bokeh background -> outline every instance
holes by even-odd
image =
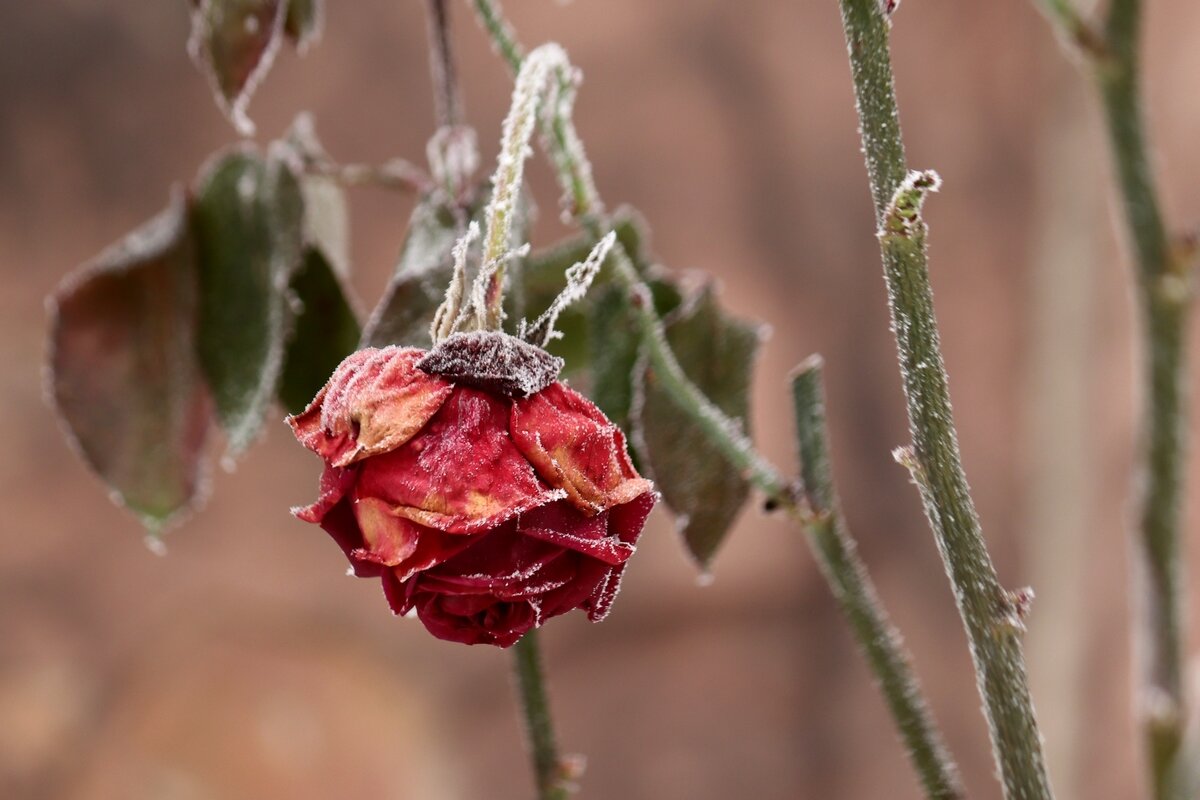
[[[190,180],[207,155],[236,137],[185,54],[186,2],[44,0],[0,9],[0,404],[0,796],[7,798],[206,800],[210,798],[524,798],[532,794],[503,651],[442,643],[388,613],[375,583],[348,579],[335,546],[286,512],[314,494],[319,464],[277,424],[231,474],[217,470],[208,508],[168,538],[169,555],[158,558],[67,447],[41,394],[45,297],[64,274],[163,207],[171,183]],[[1134,393],[1130,305],[1095,103],[1031,4],[907,0],[894,20],[894,58],[910,162],[940,170],[946,188],[929,203],[933,276],[965,461],[1002,580],[1037,590],[1027,643],[1035,693],[1061,798],[1130,798],[1140,794],[1130,701],[1128,493]],[[608,204],[632,203],[650,219],[660,260],[717,276],[729,307],[773,327],[754,385],[755,436],[772,461],[794,469],[784,375],[809,352],[825,354],[836,469],[847,515],[887,605],[902,629],[973,798],[999,797],[962,630],[913,486],[888,454],[907,436],[836,2],[720,2],[714,0],[509,0],[524,42],[561,41],[586,75],[576,117]],[[868,674],[798,531],[749,507],[718,558],[713,584],[701,587],[664,511],[656,513],[612,617],[600,627],[563,617],[543,636],[563,748],[589,757],[580,798],[919,798],[919,792]],[[298,110],[311,109],[327,148],[342,161],[420,160],[433,125],[421,4],[415,0],[330,3],[324,39],[302,59],[285,49],[250,108],[263,140],[279,134]],[[1148,4],[1148,101],[1168,212],[1179,222],[1200,218],[1200,5],[1168,0]],[[413,198],[372,188],[353,191],[355,286],[366,308],[379,296],[395,260]],[[463,6],[452,8],[468,115],[493,157],[511,82]],[[535,245],[561,236],[550,173],[539,162],[532,175],[542,209]],[[1200,506],[1188,504],[1189,531],[1200,526]]]

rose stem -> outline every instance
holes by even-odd
[[[833,481],[823,396],[822,361],[819,356],[811,356],[794,371],[791,381],[800,463],[811,520],[806,528],[814,547],[822,556],[819,563],[874,672],[922,780],[927,796],[934,798],[963,798],[965,793],[916,682],[900,634],[881,607],[843,517]]]
[[[807,539],[826,577],[837,574],[841,582],[831,587],[845,610],[851,606],[867,609],[879,630],[893,630],[862,562],[854,558],[850,569],[828,562],[827,555],[818,544],[819,527],[802,494],[741,435],[737,424],[722,413],[683,373],[668,344],[644,284],[619,241],[611,249],[609,260],[615,265],[617,277],[635,299],[639,324],[649,357],[662,386],[700,426],[725,457],[779,508],[784,511],[806,531]],[[956,770],[931,717],[900,637],[863,638],[866,629],[852,624],[852,630],[864,652],[886,651],[889,674],[882,674],[883,660],[867,659],[882,687],[903,686],[903,691],[886,690],[889,706],[929,798],[960,797]],[[543,129],[543,147],[547,149],[578,223],[597,240],[611,227],[591,177],[591,171],[569,115],[555,112]],[[481,23],[514,73],[519,73],[524,58],[508,24],[493,0],[471,0]],[[559,75],[560,89],[569,85],[569,76]]]
[[[889,24],[877,0],[840,0],[867,168],[874,201],[890,307],[896,335],[913,445],[901,455],[917,483],[965,625],[1005,797],[1015,800],[1040,800],[1052,797],[1022,655],[1022,602],[1002,588],[990,558],[962,467],[930,287],[925,246],[925,226],[919,215],[920,203],[932,175],[907,172],[888,46]]]
[[[1139,85],[1139,37],[1142,7],[1139,0],[1112,0],[1102,29],[1083,19],[1069,0],[1040,0],[1043,9],[1064,40],[1079,52],[1102,98],[1112,158],[1135,263],[1134,275],[1144,354],[1144,399],[1139,450],[1137,564],[1138,615],[1134,632],[1139,649],[1136,705],[1154,800],[1189,797],[1189,760],[1195,757],[1183,746],[1188,703],[1184,658],[1185,573],[1181,548],[1181,523],[1187,430],[1185,391],[1188,381],[1186,344],[1191,305],[1195,250],[1173,244],[1161,212],[1148,152]]]
[[[564,784],[565,774],[558,752],[541,663],[538,630],[534,628],[528,631],[513,647],[514,659],[514,669],[525,719],[526,732],[538,793],[539,800],[565,800],[569,795],[569,788]]]
[[[434,100],[437,122],[440,127],[458,126],[462,120],[462,107],[452,46],[449,31],[449,14],[447,0],[426,0],[427,12],[427,32],[430,49],[430,65],[434,88]]]

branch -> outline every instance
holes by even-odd
[[[1052,797],[1028,685],[1021,644],[1021,614],[1028,596],[1006,592],[1000,585],[985,543],[960,460],[928,274],[925,247],[926,230],[918,211],[926,192],[936,188],[931,173],[908,173],[902,142],[888,46],[889,25],[875,0],[840,0],[888,290],[914,446],[901,454],[919,487],[965,626],[1005,796],[1011,800],[1045,800]]]
[[[570,793],[569,782],[571,769],[559,757],[542,670],[537,629],[531,629],[513,646],[514,670],[526,723],[526,731],[539,800],[566,800]]]
[[[948,800],[965,797],[957,771],[931,716],[900,635],[881,606],[843,518],[833,483],[824,408],[821,359],[815,355],[804,362],[792,376],[792,390],[800,461],[806,496],[811,515],[804,527],[826,579],[849,622],[884,695],[928,797]]]
[[[608,260],[614,265],[616,278],[632,299],[646,353],[662,388],[676,400],[682,411],[692,417],[729,462],[766,495],[770,504],[784,511],[810,534],[808,541],[833,592],[849,615],[850,604],[863,616],[863,625],[851,619],[851,628],[864,652],[880,654],[867,660],[885,692],[891,710],[930,800],[961,797],[955,766],[945,750],[923,700],[902,641],[895,635],[864,567],[851,550],[842,564],[830,559],[835,555],[820,547],[812,515],[796,486],[759,454],[737,425],[710,401],[684,374],[667,342],[649,293],[619,240],[614,243]],[[542,144],[554,166],[574,217],[590,236],[599,239],[612,228],[592,179],[591,169],[570,116],[570,94],[560,91],[559,97],[568,99],[542,118]],[[483,27],[514,73],[523,72],[522,50],[494,0],[471,0]],[[843,527],[839,541],[849,544],[848,533]],[[571,80],[559,70],[560,87]]]
[[[430,48],[430,65],[434,88],[436,115],[439,127],[453,127],[462,123],[462,106],[449,31],[449,22],[447,0],[426,0],[427,12],[427,31]]]
[[[1140,0],[1112,0],[1101,38],[1108,58],[1089,63],[1103,102],[1109,141],[1129,241],[1132,245],[1144,357],[1144,406],[1142,412],[1138,488],[1138,615],[1136,626],[1139,648],[1137,709],[1140,716],[1153,796],[1156,800],[1190,797],[1192,775],[1184,743],[1188,698],[1186,689],[1183,610],[1186,606],[1181,524],[1187,427],[1185,392],[1188,381],[1186,345],[1195,267],[1185,240],[1173,244],[1161,212],[1146,140],[1139,83],[1139,39],[1142,13]],[[1068,5],[1068,0],[1053,0],[1055,5]]]

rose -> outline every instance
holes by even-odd
[[[554,379],[562,363],[539,349],[499,332],[454,334],[431,351],[394,347],[360,350],[347,358],[304,412],[288,419],[298,440],[326,460],[320,495],[314,505],[293,510],[300,519],[321,525],[343,549],[357,577],[381,577],[386,598],[397,614],[413,612],[434,636],[452,641],[508,646],[547,619],[580,607],[595,622],[608,613],[624,568],[657,497],[650,482],[640,477],[629,460],[623,434],[587,399]]]

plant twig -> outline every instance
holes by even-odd
[[[821,359],[814,355],[801,364],[791,379],[800,464],[811,520],[804,526],[814,550],[822,554],[818,561],[877,679],[929,798],[965,798],[959,777],[924,700],[901,637],[881,605],[843,518],[833,482],[826,428]]]
[[[434,88],[436,116],[439,127],[449,127],[459,125],[462,120],[462,107],[452,46],[449,33],[448,0],[426,0],[427,12],[427,30],[430,49],[430,65]]]
[[[918,213],[926,192],[936,188],[936,175],[908,172],[901,138],[888,43],[889,24],[875,0],[840,0],[868,172],[874,201],[888,292],[908,408],[913,447],[901,453],[917,483],[965,625],[1005,796],[1011,800],[1045,800],[1052,797],[1027,679],[1021,644],[1021,613],[1028,596],[1002,589],[986,547],[960,459],[932,299],[925,250],[925,227]]]
[[[514,670],[525,720],[526,732],[539,800],[566,800],[571,792],[567,784],[567,771],[559,757],[542,668],[537,629],[531,629],[513,646]]]
[[[1139,596],[1136,630],[1138,650],[1137,704],[1154,800],[1192,797],[1190,765],[1183,746],[1188,705],[1184,661],[1185,576],[1181,548],[1181,513],[1187,432],[1185,391],[1188,381],[1186,341],[1192,300],[1194,267],[1184,250],[1174,247],[1161,212],[1146,140],[1139,83],[1139,41],[1142,13],[1140,0],[1112,0],[1103,28],[1104,58],[1093,59],[1088,63],[1103,102],[1111,155],[1135,264],[1134,273],[1144,352],[1144,387],[1138,484],[1137,589]],[[1068,0],[1041,0],[1049,19],[1061,30],[1075,13]],[[1053,13],[1061,5],[1073,10],[1065,14]]]
[[[614,266],[616,278],[631,296],[647,356],[661,387],[674,398],[682,411],[698,423],[723,456],[777,506],[810,533],[808,540],[825,577],[838,576],[831,586],[840,603],[853,603],[870,624],[851,623],[852,630],[866,653],[879,652],[882,660],[867,658],[882,688],[930,800],[961,797],[956,770],[928,713],[902,642],[897,635],[876,636],[874,632],[892,630],[865,568],[852,552],[843,565],[828,560],[829,556],[818,544],[814,518],[798,487],[761,456],[735,423],[710,401],[684,374],[667,342],[648,290],[619,240],[611,249],[608,262]],[[560,103],[543,117],[543,146],[554,165],[574,217],[590,236],[599,240],[611,227],[593,182],[591,170],[570,116],[570,103]],[[517,75],[522,71],[523,52],[494,0],[470,0],[497,50]],[[572,81],[559,73],[560,88]]]

